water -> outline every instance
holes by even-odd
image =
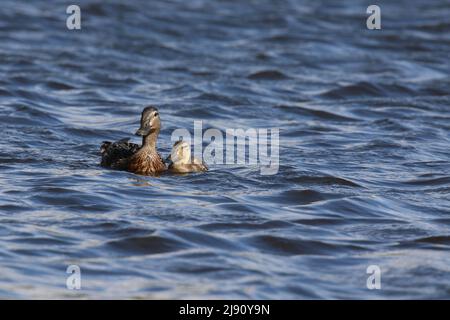
[[[66,27],[66,1],[2,1],[0,12],[0,298],[291,298],[449,298],[450,290],[450,130],[449,93],[450,5],[448,1],[378,1],[382,14],[382,31],[366,30],[367,1],[253,1],[164,0],[158,1],[77,1],[82,11],[82,31],[69,31]],[[209,173],[153,178],[100,168],[98,150],[102,141],[132,136],[138,126],[140,111],[149,104],[159,106],[163,127],[158,144],[161,154],[168,155],[171,132],[177,128],[193,129],[193,120],[202,120],[204,128],[280,128],[280,165],[278,174],[264,177],[256,166],[211,165]],[[82,268],[82,290],[66,289],[66,268],[73,263]],[[380,266],[382,290],[367,290],[368,265]]]

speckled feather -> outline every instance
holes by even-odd
[[[154,175],[167,170],[167,168],[162,158],[158,152],[154,151],[149,151],[143,148],[140,150],[130,158],[128,165],[128,171],[144,175]]]
[[[129,138],[125,138],[113,143],[108,141],[104,141],[101,147],[100,151],[102,156],[101,163],[102,166],[111,168],[116,169],[126,170],[128,166],[128,161],[140,148],[139,144],[129,143]]]

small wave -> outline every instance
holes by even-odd
[[[339,245],[339,246],[321,241],[317,241],[275,236],[267,235],[260,235],[256,236],[248,237],[243,241],[260,251],[276,255],[321,255],[336,254],[337,251],[356,250],[364,250],[364,248],[354,245]]]
[[[73,244],[73,242],[62,238],[60,237],[48,237],[40,236],[42,237],[33,236],[31,237],[18,237],[10,239],[8,241],[21,243],[25,243],[34,245],[53,246],[68,245]]]
[[[99,3],[90,3],[86,5],[85,6],[84,10],[90,15],[94,16],[98,16],[102,17],[103,16],[107,16],[108,13],[107,12],[105,9],[106,6],[103,5]],[[123,9],[122,7],[121,10]]]
[[[352,97],[378,97],[383,95],[383,90],[377,85],[366,82],[360,82],[360,83],[344,86],[334,89],[332,89],[320,95],[322,97],[332,99],[342,99]]]
[[[234,231],[239,230],[237,231],[254,230],[261,230],[280,229],[290,227],[293,225],[288,222],[277,220],[272,220],[267,222],[259,223],[255,222],[255,223],[248,222],[234,223],[211,223],[200,225],[199,228],[203,230],[214,231]]]
[[[9,90],[0,88],[0,96],[6,97],[10,96],[14,96],[13,95]]]
[[[36,203],[58,207],[69,208],[73,211],[83,212],[84,211],[88,211],[105,212],[114,209],[113,203],[109,200],[103,197],[96,195],[92,195],[62,188],[56,188],[52,187],[48,188],[37,186],[33,188],[33,196],[29,199]],[[52,190],[58,190],[58,192],[52,192]]]
[[[379,119],[372,122],[373,125],[389,131],[396,132],[400,132],[404,133],[405,132],[410,131],[410,129],[399,122],[392,119],[382,118],[384,119]]]
[[[241,247],[228,239],[222,238],[215,236],[210,235],[204,232],[201,232],[189,230],[180,230],[175,229],[173,230],[168,230],[169,233],[184,240],[184,242],[189,242],[195,245],[199,245],[204,246],[211,247],[224,250],[237,250]]]
[[[404,85],[394,84],[378,84],[366,82],[362,81],[355,84],[344,86],[334,89],[328,90],[327,92],[320,94],[321,97],[329,99],[345,99],[359,97],[364,97],[403,96],[410,96],[416,93],[412,90]]]
[[[348,219],[344,219],[324,218],[315,218],[311,219],[300,219],[294,220],[291,222],[298,224],[310,226],[330,226],[341,225],[351,223]]]
[[[330,185],[338,185],[354,187],[360,187],[362,186],[350,180],[332,176],[308,176],[300,175],[302,176],[287,177],[287,180],[293,183],[302,184],[307,184]]]
[[[76,88],[68,84],[62,82],[56,81],[49,81],[44,84],[48,87],[48,88],[58,90],[72,90]]]
[[[434,221],[435,223],[440,225],[442,224],[450,226],[450,218],[439,218],[437,219],[433,219],[433,223]]]
[[[194,99],[197,100],[208,101],[216,103],[218,102],[223,103],[229,105],[238,105],[242,103],[242,102],[228,96],[222,94],[210,93],[203,93]]]
[[[282,111],[304,116],[312,116],[312,117],[326,120],[339,121],[358,121],[358,119],[338,114],[323,110],[311,109],[303,107],[297,106],[279,105],[274,107]]]
[[[135,254],[145,255],[149,255],[173,252],[188,248],[187,244],[183,242],[163,236],[155,235],[151,235],[147,236],[133,237],[128,237],[123,239],[110,241],[106,244],[108,248],[118,251],[126,255]]]
[[[405,184],[421,186],[428,186],[445,185],[450,184],[450,177],[448,176],[444,177],[442,177],[430,179],[415,179],[402,182]]]
[[[9,212],[14,213],[12,212],[17,212],[30,211],[34,209],[29,207],[25,205],[9,204],[3,204],[5,205],[0,205],[0,211]]]
[[[183,109],[174,113],[175,116],[183,118],[187,118],[185,117],[197,119],[199,118],[202,119],[217,119],[219,113],[221,117],[225,117],[229,113],[231,117],[231,115],[230,111],[226,111],[225,109],[218,107],[213,108],[197,107],[199,108],[195,108]]]
[[[271,197],[273,201],[279,202],[284,205],[308,205],[317,202],[329,200],[336,199],[344,197],[343,195],[327,193],[325,193],[309,189],[305,189],[303,190],[291,190],[285,191],[276,196]]]
[[[84,223],[81,227],[84,231],[97,235],[104,235],[106,232],[110,238],[114,237],[121,238],[131,237],[144,236],[148,235],[150,230],[145,228],[134,226],[128,221],[124,220],[113,220],[115,221],[105,222],[93,223],[89,221],[89,223]],[[80,225],[70,225],[66,227],[74,230],[80,230]]]
[[[424,24],[418,25],[415,27],[419,30],[429,33],[437,32],[440,33],[444,33],[449,31],[450,29],[450,24],[449,22],[439,21],[435,21],[435,22]]]
[[[424,243],[433,244],[450,246],[450,236],[429,236],[431,237],[420,238],[413,241],[420,243]]]
[[[49,113],[32,107],[27,105],[21,104],[14,104],[8,107],[14,110],[10,114],[4,115],[0,115],[0,123],[7,123],[25,125],[43,125],[41,126],[57,125],[61,123],[57,118],[53,116]]]
[[[253,80],[284,80],[289,78],[288,76],[281,72],[276,70],[265,70],[263,71],[259,71],[251,74],[246,78]]]
[[[349,146],[349,149],[360,152],[363,151],[367,151],[374,152],[377,150],[383,150],[383,152],[385,152],[390,149],[403,150],[410,150],[415,148],[411,145],[407,145],[390,140],[387,140],[375,139],[368,142]]]

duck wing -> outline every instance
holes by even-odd
[[[101,162],[101,166],[117,169],[126,169],[128,163],[128,159],[138,151],[140,147],[138,144],[130,143],[129,138],[125,138],[115,142],[104,141],[101,146],[100,151],[102,157]]]

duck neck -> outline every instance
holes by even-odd
[[[156,151],[156,143],[159,132],[159,130],[154,130],[148,135],[143,137],[142,145],[142,149],[146,150],[147,151]]]

